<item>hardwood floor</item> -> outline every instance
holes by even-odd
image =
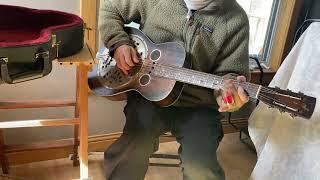
[[[240,142],[238,137],[238,133],[233,134],[226,134],[218,150],[218,157],[226,173],[226,180],[246,180],[248,179],[256,161],[256,155]],[[10,176],[13,178],[5,178],[0,176],[0,180],[12,180],[16,179],[20,180],[74,180],[79,178],[79,167],[72,167],[72,161],[68,159],[58,159],[60,160],[55,160],[28,164],[11,167],[10,172]],[[182,176],[180,168],[168,167],[149,167],[145,180],[182,180]],[[103,159],[102,153],[94,153],[89,156],[89,173],[92,180],[104,180],[102,163]],[[177,152],[178,144],[174,142],[167,143],[160,144],[160,153],[168,153],[172,154]]]

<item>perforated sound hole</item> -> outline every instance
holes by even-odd
[[[146,58],[148,50],[147,44],[146,44],[145,40],[140,37],[136,35],[132,35],[131,34],[130,39],[134,42],[135,48],[137,51],[139,58],[143,59],[142,60]]]
[[[113,86],[111,85],[117,85],[121,84],[124,78],[121,73],[118,69],[111,69],[109,72],[108,71],[104,77],[105,81],[106,81],[110,84],[109,85]]]
[[[142,86],[145,86],[149,84],[151,78],[149,74],[143,74],[145,75],[141,76],[139,81]]]
[[[151,60],[156,61],[160,58],[161,54],[160,50],[156,49],[152,51],[150,56]]]

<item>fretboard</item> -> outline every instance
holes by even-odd
[[[207,73],[197,71],[185,68],[181,68],[164,65],[158,65],[157,67],[153,69],[152,74],[152,75],[156,76],[175,80],[181,82],[198,86],[213,89],[222,89],[225,82],[225,79],[224,79],[220,76],[215,75]],[[257,99],[257,96],[259,92],[261,86],[256,85],[251,83],[240,83],[236,81],[234,81],[234,83],[236,87],[241,86],[245,89],[250,97],[253,98]]]

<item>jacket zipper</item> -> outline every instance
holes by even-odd
[[[190,46],[189,51],[191,51],[193,47],[196,37],[200,34],[200,27],[202,26],[200,22],[197,22],[195,31],[194,32],[190,42]]]
[[[185,50],[189,51],[188,41],[187,36],[188,38],[188,32],[189,28],[193,25],[194,19],[194,15],[192,14],[187,20],[186,22],[184,35],[185,43],[185,48],[188,48]]]
[[[187,35],[188,37],[188,32],[189,28],[191,28],[194,23],[194,11],[191,16],[189,18],[186,23],[186,24],[185,28],[186,27],[184,35],[186,51],[190,53],[191,53],[192,48],[194,44],[195,38],[199,35],[200,31],[201,23],[197,22],[195,31],[193,33],[189,41],[188,42]],[[191,58],[190,60],[191,65],[190,69],[193,65],[192,64]],[[190,58],[187,53],[187,57],[185,58]]]

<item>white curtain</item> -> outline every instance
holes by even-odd
[[[320,180],[320,87],[320,23],[312,23],[301,37],[284,62],[276,74],[270,85],[272,87],[277,86],[283,89],[289,89],[295,92],[302,92],[307,95],[312,96],[317,98],[317,104],[313,115],[310,120],[297,117],[293,118],[285,112],[281,114],[278,110],[269,108],[261,102],[252,114],[249,120],[249,129],[250,135],[258,152],[258,160],[251,176],[251,180]]]

